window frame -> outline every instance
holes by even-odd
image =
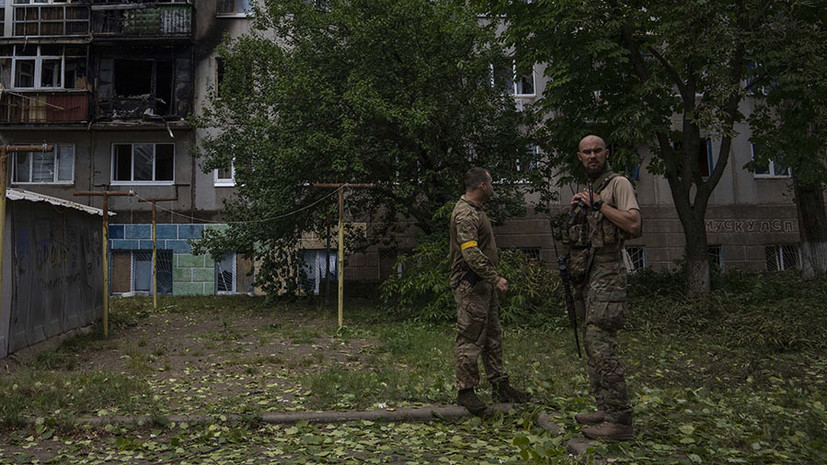
[[[635,273],[649,266],[647,249],[645,245],[628,245],[624,247],[624,251],[629,260],[628,265],[632,268],[627,268],[627,270],[630,274]]]
[[[510,82],[511,86],[510,92],[506,86],[506,94],[517,99],[532,98],[537,96],[537,81],[534,66],[532,65],[530,74],[522,75],[517,76],[517,69],[516,60],[511,60],[511,72],[510,77],[507,82]],[[530,93],[521,92],[522,87],[520,85],[522,79],[529,76],[531,77],[532,88],[532,92]],[[490,65],[491,77],[491,85],[495,87],[498,75],[497,73],[498,69],[492,64]]]
[[[788,167],[784,168],[786,170],[786,174],[780,174],[776,173],[776,166],[780,166],[775,163],[773,159],[768,159],[767,173],[758,173],[753,169],[753,177],[756,179],[792,179],[792,168]],[[755,142],[750,144],[751,154],[751,159],[755,161],[756,146]]]
[[[66,60],[65,49],[62,49],[60,55],[43,55],[41,52],[42,45],[30,45],[36,47],[36,51],[34,55],[18,55],[18,45],[14,45],[11,56],[4,55],[2,58],[6,58],[11,60],[10,74],[9,76],[10,82],[9,90],[20,91],[36,91],[61,90],[65,89],[65,79]],[[42,86],[44,63],[56,61],[60,64],[56,73],[58,81],[57,85],[53,86]],[[32,82],[32,86],[20,86],[18,72],[22,62],[30,62],[34,62],[34,68],[31,76]]]
[[[215,276],[214,280],[215,284],[214,291],[215,295],[232,295],[238,293],[237,287],[238,275],[238,256],[237,252],[226,252],[221,260],[217,260],[214,264]],[[230,289],[219,290],[219,283],[223,281],[219,280],[219,276],[223,271],[227,271],[231,273]],[[222,268],[229,265],[229,269]]]
[[[765,261],[767,271],[784,271],[792,269],[800,269],[802,261],[801,250],[799,244],[765,244]],[[789,265],[785,262],[784,257],[787,255],[791,255],[795,257],[795,262]],[[771,258],[775,263],[775,268],[770,268]],[[772,253],[772,257],[770,257],[769,253]]]
[[[19,152],[13,153],[13,157],[11,163],[11,184],[18,185],[74,185],[74,181],[76,154],[76,148],[74,144],[52,144],[54,147],[51,153],[54,161],[53,176],[53,181],[33,181],[34,169],[34,164],[32,158],[35,153],[46,153],[44,152]],[[60,147],[71,147],[72,155],[70,180],[63,180],[59,179],[61,167],[60,160]],[[29,172],[28,181],[21,181],[17,180],[18,172],[18,158],[22,155],[26,155],[29,159]]]
[[[230,178],[223,178],[219,177],[219,169],[213,170],[214,176],[214,187],[236,187],[235,171],[234,160],[231,160],[229,168],[230,174]]]
[[[175,170],[176,148],[174,143],[151,142],[126,142],[122,143],[111,143],[110,172],[110,181],[111,185],[165,185],[170,186],[175,184]],[[152,180],[135,180],[135,145],[153,145],[152,162]],[[172,179],[168,180],[156,180],[157,156],[157,147],[160,145],[167,145],[172,146]],[[130,167],[130,180],[126,181],[116,179],[116,146],[131,146]]]
[[[232,0],[234,6],[233,11],[220,11],[223,2],[220,0],[216,4],[216,17],[233,18],[247,18],[252,12],[255,5],[254,4],[255,0]],[[245,2],[249,5],[249,10],[238,12],[241,2]]]
[[[721,272],[725,272],[725,263],[724,246],[721,244],[708,244],[707,249],[707,255],[710,261],[719,267]]]

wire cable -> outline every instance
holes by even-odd
[[[198,218],[179,213],[169,209],[164,208],[160,206],[156,206],[157,209],[185,219],[206,223],[217,224],[252,224],[275,220],[292,216],[308,209],[326,200],[336,194],[341,190],[347,188],[349,184],[344,184],[327,195],[312,203],[298,209],[271,217],[256,220],[246,221],[234,221],[230,222],[224,221],[215,221]],[[142,199],[148,201],[133,191],[132,190],[134,196],[140,200]]]

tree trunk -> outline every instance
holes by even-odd
[[[804,185],[794,182],[795,202],[797,208],[802,257],[802,276],[806,279],[811,279],[818,276],[823,276],[827,271],[827,212],[825,212],[825,202],[823,189],[820,183]]]
[[[687,296],[691,297],[695,297],[708,294],[710,290],[710,268],[709,264],[707,239],[705,231],[704,216],[699,217],[692,215],[684,224],[686,247]]]

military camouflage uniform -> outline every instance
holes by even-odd
[[[617,354],[617,331],[622,328],[625,321],[626,276],[621,253],[627,235],[599,212],[587,208],[572,219],[565,242],[569,246],[571,277],[574,284],[574,296],[578,317],[584,322],[583,339],[588,361],[588,369],[592,393],[596,399],[598,409],[606,412],[606,421],[630,425],[632,409],[628,399],[623,369]],[[600,194],[602,200],[607,204],[624,211],[639,209],[631,184],[626,178],[607,171],[592,184],[592,189]]]
[[[454,208],[450,222],[450,282],[457,305],[457,313],[455,355],[456,386],[458,391],[475,387],[480,379],[478,360],[481,354],[486,375],[492,384],[509,379],[503,365],[502,348],[502,331],[498,314],[499,308],[495,285],[500,277],[497,272],[498,254],[491,224],[481,207],[462,196]]]

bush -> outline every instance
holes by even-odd
[[[405,316],[425,321],[454,321],[456,306],[448,280],[449,273],[448,240],[444,236],[424,241],[411,252],[397,260],[396,267],[403,270],[401,274],[392,276],[381,285],[381,293],[384,301],[393,305],[396,311]],[[501,251],[499,271],[509,282],[509,291],[500,297],[500,319],[505,324],[515,324],[540,323],[556,325],[566,324],[560,280],[556,270],[548,267],[541,262],[516,251]]]
[[[700,334],[717,335],[725,346],[774,351],[827,348],[827,302],[823,299],[827,277],[804,282],[797,271],[777,272],[753,272],[734,270],[716,276],[710,295],[694,299],[687,298],[684,291],[686,281],[680,273],[645,271],[635,274],[631,280],[627,327],[631,329],[690,338]]]

